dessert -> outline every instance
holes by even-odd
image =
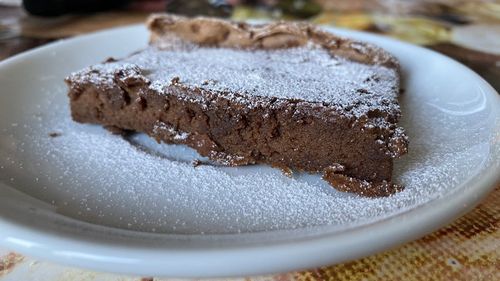
[[[192,18],[161,14],[151,16],[147,23],[151,33],[150,47],[119,60],[109,59],[103,63],[86,68],[67,77],[72,118],[77,122],[101,124],[116,129],[143,132],[165,143],[185,144],[218,163],[233,166],[261,163],[271,165],[287,171],[295,170],[322,174],[324,179],[340,190],[357,193],[366,196],[385,196],[402,189],[391,182],[393,159],[407,153],[408,140],[402,128],[396,126],[401,114],[397,99],[399,91],[399,65],[395,58],[383,50],[372,45],[338,37],[307,23],[286,22],[252,25],[202,17]]]

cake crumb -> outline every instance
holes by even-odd
[[[112,125],[108,126],[104,126],[104,128],[110,132],[110,133],[114,135],[118,135],[125,136],[131,133],[131,131],[114,126],[110,126]]]
[[[287,167],[277,167],[282,171],[283,175],[284,175],[290,178],[294,177],[293,176],[293,170],[291,168]]]
[[[203,164],[203,163],[202,161],[198,159],[194,159],[191,163],[191,165],[195,168]]]
[[[117,59],[113,57],[109,57],[103,62],[108,63],[116,62],[117,60]]]
[[[51,132],[47,135],[49,135],[49,137],[54,138],[62,136],[62,133],[58,132]]]
[[[172,78],[171,81],[171,85],[175,85],[179,83],[180,81],[180,77],[176,76]]]

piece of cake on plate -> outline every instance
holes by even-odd
[[[204,17],[190,18],[164,14],[152,15],[147,23],[151,33],[150,47],[119,60],[110,59],[103,63],[86,68],[67,77],[72,116],[75,121],[102,125],[145,133],[162,142],[188,145],[218,163],[233,166],[261,163],[278,167],[286,171],[296,170],[322,174],[324,179],[340,190],[371,196],[384,196],[398,191],[401,187],[392,183],[393,159],[407,153],[408,140],[402,128],[396,125],[401,115],[398,100],[400,75],[398,62],[392,55],[373,45],[339,37],[307,23],[297,22],[282,22],[254,25]]]

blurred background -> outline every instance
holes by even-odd
[[[242,20],[257,18],[270,19],[308,20],[315,23],[383,34],[416,44],[422,45],[452,57],[467,65],[488,80],[496,89],[500,91],[500,1],[496,0],[312,0],[259,0],[86,0],[0,0],[0,60],[27,49],[58,39],[112,27],[143,22],[149,13],[156,12],[167,12],[188,15],[207,15]]]

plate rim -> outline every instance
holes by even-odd
[[[445,195],[395,215],[338,232],[327,232],[320,235],[264,244],[201,249],[145,249],[114,240],[111,247],[109,241],[99,240],[83,241],[70,235],[55,238],[67,247],[79,248],[78,244],[88,244],[88,250],[62,254],[60,247],[48,248],[54,240],[51,232],[43,232],[44,236],[37,235],[38,242],[29,244],[29,231],[39,233],[40,229],[24,225],[18,225],[7,218],[0,211],[0,226],[3,230],[0,236],[0,245],[29,254],[34,257],[71,265],[77,265],[96,270],[135,274],[149,275],[153,272],[158,276],[193,277],[210,277],[233,276],[273,273],[341,262],[374,253],[391,246],[399,245],[422,236],[438,228],[472,209],[492,190],[500,183],[500,174],[495,175],[495,160],[490,165],[477,172]],[[450,58],[436,52],[391,38],[363,32],[330,27],[324,27],[325,29],[342,35],[349,34],[359,35],[376,40],[381,40],[411,48],[416,48],[429,54],[436,55],[460,67],[482,83],[488,90],[488,95],[494,96],[497,101],[496,111],[499,112],[500,96],[484,79],[462,64]],[[70,41],[88,40],[96,36],[104,36],[109,33],[144,27],[139,24],[108,29],[50,43],[16,55],[0,62],[0,69],[46,49],[50,49]],[[211,268],[200,263],[197,272],[183,269],[180,263],[173,263],[171,268],[164,268],[165,260],[179,259],[180,256],[185,263],[194,259],[207,260],[216,257],[222,259],[235,258],[239,266],[230,267],[212,262]],[[396,241],[372,244],[371,247],[350,245],[347,240],[367,228],[373,231],[381,231]],[[289,256],[288,262],[280,264],[269,262],[259,270],[246,269],[242,266],[265,251],[277,254],[285,250]],[[324,251],[325,245],[342,239],[351,248],[344,246],[336,249],[352,250],[341,257],[319,257],[292,261],[293,257],[302,256],[306,253],[313,255]],[[143,256],[142,260],[128,261],[120,259],[120,250],[127,246],[127,250]],[[405,231],[400,226],[398,231],[384,232],[383,228],[392,227],[402,219],[411,224],[411,232]],[[111,229],[136,235],[141,232],[119,229],[86,223],[75,219],[69,218],[80,224],[82,223],[106,229]],[[442,210],[439,215],[432,216],[430,205],[441,205]],[[210,234],[211,237],[219,236],[224,237],[237,236],[241,238],[241,234]],[[199,234],[174,235],[174,236],[207,237]],[[101,248],[101,257],[89,250]],[[154,262],[143,257],[149,256],[159,258]],[[17,240],[13,239],[16,233],[24,233]],[[469,198],[471,190],[475,191],[474,198]],[[458,210],[457,205],[466,205]],[[283,230],[265,232],[283,232]],[[243,257],[246,251],[249,257]],[[500,118],[496,117],[497,126]],[[361,236],[355,241],[363,240]],[[461,193],[464,189],[470,191]],[[105,252],[111,255],[106,257]]]

